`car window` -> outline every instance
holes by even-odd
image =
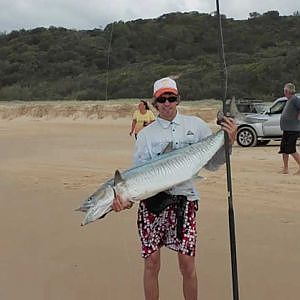
[[[254,104],[253,107],[253,112],[258,113],[262,113],[266,110],[267,110],[269,106],[268,105],[263,103],[258,103],[260,104]]]
[[[270,108],[270,114],[281,114],[284,108],[287,101],[280,101],[278,102],[273,106]]]
[[[241,113],[261,113],[265,111],[267,107],[267,105],[263,103],[240,103],[238,104],[237,105],[238,111]]]

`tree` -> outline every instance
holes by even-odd
[[[155,19],[138,20],[126,22],[122,21],[107,25],[105,29],[81,30],[80,31],[54,27],[15,31],[8,34],[0,34],[0,97],[22,97],[22,92],[29,99],[105,99],[107,72],[109,71],[109,98],[149,97],[153,81],[160,77],[176,75],[184,98],[189,99],[199,99],[222,96],[218,47],[217,18],[211,14],[191,13],[171,13]],[[300,82],[300,63],[299,59],[300,19],[297,11],[296,16],[280,17],[278,11],[269,11],[262,15],[252,11],[248,20],[232,20],[222,16],[224,42],[229,74],[229,83],[228,90],[238,96],[263,96],[267,98],[275,94],[280,83],[287,80],[286,76],[295,83]],[[107,71],[108,48],[112,32],[112,41],[109,67]]]
[[[257,12],[251,12],[250,14],[249,12],[250,19],[254,19],[259,17],[262,15]]]
[[[269,11],[265,13],[264,12],[263,16],[268,17],[274,19],[279,19],[280,16],[278,11]]]

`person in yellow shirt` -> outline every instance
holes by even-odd
[[[130,136],[134,133],[136,139],[137,139],[137,135],[140,130],[144,127],[148,125],[155,120],[155,117],[153,113],[149,108],[149,106],[147,102],[143,100],[140,100],[140,102],[138,106],[138,109],[134,112],[131,127]]]

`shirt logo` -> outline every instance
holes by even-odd
[[[190,135],[190,136],[195,134],[191,131],[189,129],[186,135]]]

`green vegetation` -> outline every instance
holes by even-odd
[[[147,97],[151,96],[153,81],[164,76],[176,76],[183,99],[199,99],[222,98],[223,94],[218,44],[217,16],[191,12],[189,13],[171,13],[155,19],[139,20],[109,24],[104,30],[100,29],[78,31],[54,27],[15,31],[0,34],[0,100],[55,100],[59,99],[70,100],[105,100],[107,95],[109,99]],[[234,20],[222,16],[223,30],[228,71],[228,96],[245,97],[255,97],[266,100],[271,100],[282,95],[282,87],[288,80],[300,85],[300,18],[298,13],[291,16],[280,16],[276,10],[261,14],[253,12],[248,20]],[[113,41],[109,47],[111,36]]]

